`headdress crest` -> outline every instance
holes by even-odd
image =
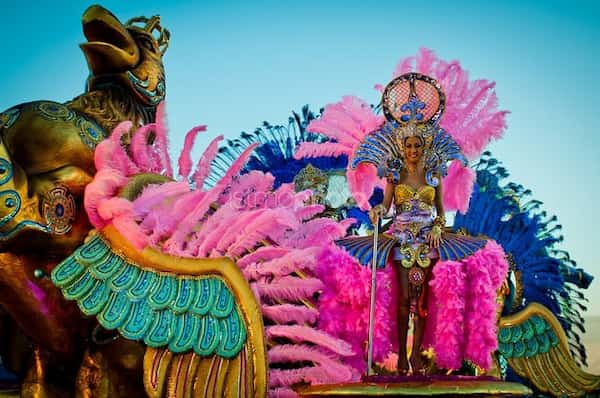
[[[168,47],[170,36],[170,32],[160,25],[160,15],[156,15],[149,18],[142,16],[132,18],[126,22],[125,27],[133,31],[143,32],[153,37],[156,41],[162,55],[164,55]]]

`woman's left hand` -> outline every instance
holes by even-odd
[[[432,229],[428,234],[427,236],[427,240],[430,247],[438,249],[437,248],[439,247],[441,240],[441,231],[436,232]]]

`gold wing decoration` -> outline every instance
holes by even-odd
[[[236,264],[228,258],[193,259],[172,256],[149,247],[140,251],[128,242],[113,225],[109,225],[101,230],[54,269],[52,276],[53,283],[60,288],[67,299],[76,301],[81,311],[88,316],[94,316],[104,328],[117,331],[126,339],[143,342],[146,346],[143,362],[143,381],[146,392],[150,398],[211,396],[236,397],[261,397],[267,395],[267,363],[263,320],[257,300]]]
[[[500,318],[498,338],[500,352],[507,360],[509,365],[518,375],[531,381],[538,390],[559,397],[578,397],[600,389],[600,376],[590,374],[582,370],[573,359],[569,351],[567,337],[559,322],[549,309],[538,303],[530,303],[523,310],[511,315]]]

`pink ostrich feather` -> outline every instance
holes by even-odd
[[[282,232],[281,236],[275,236],[273,237],[278,244],[300,249],[315,246],[321,247],[334,240],[339,239],[345,236],[348,228],[356,220],[352,219],[347,219],[342,222],[338,222],[329,218],[316,218],[302,224],[296,229]]]
[[[143,218],[157,206],[170,200],[178,197],[189,192],[190,190],[187,182],[169,182],[159,185],[152,184],[144,188],[142,192],[134,201],[134,212],[136,217]]]
[[[321,134],[333,140],[346,149],[346,154],[349,155],[353,152],[364,137],[369,133],[375,130],[383,124],[383,117],[375,115],[368,104],[363,100],[357,97],[351,96],[344,96],[340,102],[327,105],[320,119],[314,120],[308,125],[307,130],[313,132]],[[299,151],[308,143],[304,143],[299,146]],[[300,158],[299,153],[294,156]]]
[[[128,214],[128,215],[132,216],[133,212],[133,204],[128,200],[124,198],[117,197],[113,197],[108,199],[101,202],[98,207],[98,214],[105,220],[111,220],[116,217]]]
[[[333,156],[337,157],[339,156],[346,155],[350,152],[352,152],[352,148],[339,143],[330,142],[318,143],[306,142],[301,144],[295,153],[295,157],[299,159],[304,158],[311,158],[324,156],[328,157]]]
[[[115,196],[120,188],[124,186],[129,180],[119,172],[112,169],[104,169],[97,172],[92,182],[85,187],[84,206],[91,223],[94,227],[99,229],[105,226],[110,220],[104,219],[99,212],[98,209],[102,202]]]
[[[345,379],[351,381],[356,375],[352,368],[339,362],[332,354],[324,353],[320,349],[313,346],[309,346],[304,344],[283,344],[272,347],[267,354],[269,363],[288,363],[309,361],[315,364],[325,366],[334,372],[346,375]]]
[[[173,219],[175,222],[176,227],[163,246],[164,250],[171,254],[183,256],[190,256],[189,250],[186,246],[188,237],[198,225],[199,222],[211,206],[218,196],[218,192],[212,191],[207,192],[195,191],[189,197],[189,202],[192,206],[191,211],[186,214],[178,209],[178,211]]]
[[[354,169],[348,169],[346,174],[349,188],[360,209],[362,210],[366,210],[370,209],[369,199],[373,193],[376,186],[383,187],[384,185],[382,180],[377,177],[377,169],[371,164],[361,163]]]
[[[279,277],[291,274],[296,271],[311,271],[314,269],[316,262],[316,255],[320,252],[321,248],[316,246],[303,249],[297,249],[291,250],[283,256],[260,263],[255,263],[247,267],[247,272],[257,278],[261,276],[269,275]]]
[[[498,304],[496,300],[496,293],[505,278],[508,271],[508,264],[503,249],[496,243],[490,240],[483,249],[481,249],[472,256],[465,260],[465,268],[469,285],[469,290],[467,296],[465,333],[468,343],[465,350],[465,357],[484,369],[489,369],[493,365],[492,354],[498,348],[497,335],[497,318]]]
[[[458,160],[454,160],[450,165],[447,176],[443,180],[443,202],[445,210],[457,210],[464,214],[467,212],[475,178],[475,173],[471,168],[462,166]]]
[[[303,324],[307,323],[312,325],[316,323],[318,319],[319,313],[316,308],[310,308],[303,305],[283,304],[278,304],[276,305],[263,305],[262,308],[263,316],[267,317],[275,322],[282,324],[294,323],[299,324]]]
[[[264,246],[249,254],[245,255],[238,260],[237,263],[242,269],[250,264],[261,261],[266,261],[280,257],[285,255],[291,251],[291,248],[287,248],[275,246]]]
[[[345,361],[361,372],[366,369],[365,342],[367,338],[369,314],[369,305],[371,273],[369,267],[363,267],[352,257],[342,249],[335,247],[329,247],[324,249],[318,259],[316,274],[323,282],[325,286],[319,298],[319,328],[338,338],[349,342],[357,355]],[[374,340],[374,358],[378,361],[382,361],[393,348],[392,343],[396,323],[395,308],[397,300],[393,299],[394,295],[392,283],[394,279],[392,266],[377,272],[376,308],[375,319],[376,324]]]
[[[96,169],[100,170],[109,168],[117,170],[127,176],[139,172],[138,168],[126,152],[121,144],[121,139],[123,135],[131,130],[133,125],[130,121],[125,121],[118,124],[112,132],[110,137],[99,144],[94,152],[94,157]]]
[[[312,218],[321,213],[325,210],[325,205],[316,204],[314,205],[309,205],[295,211],[295,215],[300,219],[303,220],[307,220]]]
[[[291,276],[286,276],[281,278],[276,279],[271,282],[257,282],[257,288],[261,297],[264,297],[276,300],[281,300],[295,302],[300,302],[301,300],[310,298],[317,292],[323,289],[323,282],[317,278],[302,278]]]
[[[229,254],[236,257],[253,248],[261,241],[266,238],[278,233],[279,229],[296,228],[299,226],[299,222],[288,209],[265,209],[262,213],[244,226],[240,235],[233,235],[233,240],[229,240],[232,244],[224,246],[220,242],[217,246],[217,250],[225,250]]]
[[[192,179],[195,183],[197,188],[200,189],[202,186],[211,169],[211,163],[217,155],[218,147],[219,143],[223,140],[224,136],[219,134],[207,147],[200,159],[192,176]]]
[[[436,307],[435,324],[432,345],[436,354],[437,366],[448,369],[459,369],[463,359],[466,341],[463,326],[465,310],[466,284],[465,272],[463,263],[452,261],[444,261],[438,263],[433,269],[433,277],[429,284],[432,289],[432,294],[435,299]]]
[[[275,206],[266,206],[266,203],[273,193],[273,184],[275,179],[271,174],[258,171],[253,171],[236,177],[225,192],[219,197],[218,201],[221,206],[234,206],[240,210],[264,207],[281,207],[279,203]]]
[[[202,125],[200,126],[196,126],[186,133],[184,141],[184,146],[181,152],[178,160],[179,174],[182,178],[187,178],[191,171],[192,166],[191,153],[198,133],[207,131],[207,126]]]
[[[270,387],[289,386],[300,383],[318,384],[322,384],[339,382],[339,374],[332,374],[330,369],[323,366],[310,366],[296,369],[275,369],[270,371],[269,378],[269,383]]]
[[[168,151],[168,133],[166,116],[165,111],[165,104],[162,100],[158,105],[156,112],[156,127],[155,131],[156,135],[155,142],[159,161],[162,171],[166,176],[173,177],[173,171],[170,158]]]
[[[210,190],[205,192],[201,191],[195,191],[190,195],[195,196],[202,196],[201,200],[197,201],[191,211],[177,209],[177,212],[173,215],[175,220],[178,220],[177,229],[171,237],[165,243],[165,250],[172,254],[183,255],[190,255],[189,251],[184,251],[184,246],[189,235],[209,208],[218,198],[231,182],[234,176],[238,174],[246,162],[252,151],[256,148],[257,144],[253,144],[244,150],[238,159],[233,163],[225,174],[217,184]]]
[[[156,163],[156,158],[154,157],[149,149],[150,146],[148,142],[149,136],[150,133],[155,131],[156,127],[156,123],[149,123],[137,129],[132,137],[130,149],[133,160],[140,169],[146,172],[153,172],[159,167]]]
[[[224,230],[219,234],[220,236],[213,249],[223,253],[228,250],[237,239],[244,238],[244,236],[248,231],[255,232],[257,230],[246,228],[253,224],[256,226],[267,223],[269,228],[278,229],[278,218],[272,214],[269,213],[267,209],[257,209],[240,212],[238,216],[229,223],[228,230]],[[258,240],[263,238],[261,235]]]
[[[139,250],[143,250],[149,243],[149,238],[147,234],[142,230],[138,224],[134,219],[130,213],[126,214],[123,214],[116,217],[112,220],[112,223],[119,232],[124,237]]]
[[[350,344],[340,339],[335,338],[323,331],[318,330],[308,326],[298,325],[275,325],[266,327],[265,331],[267,338],[286,338],[295,343],[307,342],[326,349],[341,356],[351,356],[355,354]]]
[[[268,398],[299,398],[300,396],[292,389],[288,387],[280,387],[276,388],[273,388],[268,390]]]
[[[255,217],[257,210],[250,212],[250,211],[242,213],[235,207],[231,206],[223,206],[205,222],[201,229],[192,238],[189,246],[194,248],[192,253],[196,256],[204,257],[214,250],[222,239],[227,239],[227,234],[235,234],[239,233],[234,225],[241,220],[246,221],[250,220]]]

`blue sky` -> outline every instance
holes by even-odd
[[[108,1],[101,3],[123,20],[139,15],[161,14],[163,25],[173,33],[165,61],[167,77],[167,104],[173,153],[180,150],[185,132],[196,124],[209,124],[209,133],[204,136],[202,146],[218,133],[233,138],[242,130],[251,130],[265,120],[284,123],[289,113],[307,103],[316,109],[347,94],[356,94],[376,103],[378,96],[372,84],[387,82],[399,58],[414,54],[422,45],[430,48],[446,59],[458,59],[474,78],[495,79],[501,108],[510,110],[505,138],[490,147],[509,169],[514,180],[530,188],[551,214],[558,214],[566,238],[562,246],[590,272],[600,279],[596,250],[600,245],[600,211],[596,201],[600,196],[600,133],[597,120],[600,101],[600,43],[600,8],[595,1],[437,1],[406,3],[394,1],[245,1]],[[84,40],[80,23],[81,13],[92,3],[58,0],[51,2],[25,1],[3,4],[1,32],[4,42],[0,67],[0,110],[27,100],[44,99],[65,101],[82,92],[88,68],[77,45]],[[600,291],[597,279],[588,293],[591,300],[590,314],[600,315]]]

